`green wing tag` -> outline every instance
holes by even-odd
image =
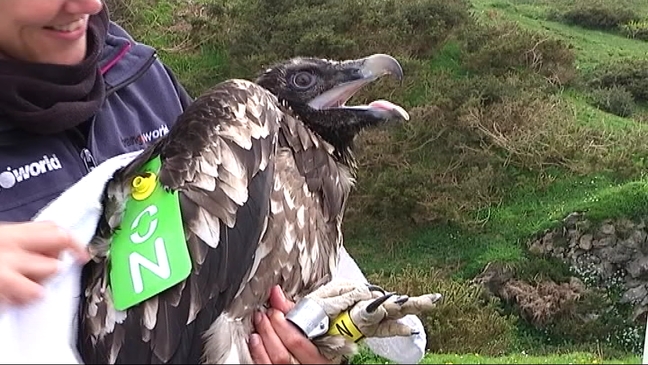
[[[132,181],[132,195],[128,197],[120,229],[113,236],[110,255],[110,282],[115,308],[119,310],[124,310],[168,289],[187,278],[191,271],[191,261],[185,238],[177,192],[166,192],[159,182],[156,175],[160,168],[160,160],[158,156],[142,166],[141,173]]]

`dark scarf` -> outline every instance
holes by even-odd
[[[36,63],[32,63],[10,59],[0,59],[0,122],[8,122],[21,129],[37,134],[51,134],[60,132],[76,126],[89,119],[99,110],[105,95],[104,81],[98,66],[105,40],[109,23],[107,10],[103,9],[99,14],[90,16],[87,39],[88,45],[86,57],[81,63],[73,66]]]

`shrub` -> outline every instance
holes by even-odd
[[[456,281],[443,276],[441,271],[417,269],[406,267],[400,272],[388,274],[383,273],[373,274],[368,277],[369,281],[383,287],[387,290],[412,296],[437,292],[445,296],[433,311],[420,316],[426,330],[428,342],[427,346],[429,350],[436,352],[463,353],[478,353],[486,355],[499,355],[509,351],[515,332],[514,318],[500,314],[498,308],[499,300],[485,296],[483,290],[478,286]]]
[[[630,117],[633,113],[635,106],[633,95],[622,86],[613,85],[612,87],[600,88],[595,89],[591,93],[592,104],[597,107],[603,110],[622,117]]]
[[[648,41],[648,20],[643,20],[639,21],[631,21],[621,26],[620,29],[623,34],[630,38]]]
[[[571,46],[558,39],[549,37],[542,33],[528,30],[513,22],[503,22],[492,25],[480,26],[480,30],[468,28],[464,36],[464,67],[474,73],[483,74],[504,75],[513,71],[528,70],[545,77],[551,84],[564,85],[570,82],[576,74],[574,65],[575,55]]]
[[[500,299],[507,313],[513,313],[521,318],[523,327],[532,328],[550,344],[557,345],[572,344],[590,344],[603,340],[604,346],[618,351],[639,352],[643,332],[637,331],[629,317],[628,307],[618,303],[618,299],[613,290],[608,290],[597,287],[589,287],[581,280],[570,275],[557,282],[537,277],[525,280],[519,280],[521,272],[528,270],[520,265],[514,268],[497,263],[491,263],[472,281],[486,288],[488,293]],[[528,263],[543,259],[534,256]]]
[[[193,37],[200,42],[215,42],[226,49],[233,63],[244,69],[240,72],[257,72],[262,66],[278,60],[300,55],[330,58],[347,58],[363,56],[373,53],[388,53],[399,56],[427,57],[432,54],[451,33],[468,19],[468,0],[418,0],[403,2],[395,0],[362,0],[351,2],[343,0],[310,0],[306,1],[288,0],[261,0],[243,1],[221,0],[205,5],[205,11],[194,16],[201,19],[201,27],[191,30],[199,35]],[[223,35],[214,39],[213,34]]]
[[[562,19],[565,23],[593,29],[609,30],[613,30],[632,21],[640,19],[635,12],[625,7],[605,4],[586,3],[570,9],[562,15]]]
[[[586,76],[588,85],[593,89],[602,88],[607,88],[622,87],[632,94],[633,98],[638,102],[648,102],[648,60],[622,60],[606,64],[599,67]]]
[[[479,76],[457,79],[450,74],[441,73],[425,76],[435,88],[426,94],[429,105],[410,108],[411,121],[393,128],[365,133],[359,143],[361,149],[358,153],[360,168],[357,187],[353,192],[347,223],[353,222],[355,217],[370,218],[380,222],[389,222],[403,225],[453,222],[467,224],[477,223],[469,213],[500,200],[507,187],[516,184],[517,174],[511,174],[512,169],[537,173],[558,167],[576,173],[586,173],[600,169],[602,165],[613,166],[620,171],[637,171],[626,157],[628,151],[617,151],[613,147],[632,133],[621,129],[612,131],[589,124],[577,123],[572,107],[560,97],[547,95],[540,90],[536,79],[514,75],[506,77]]]

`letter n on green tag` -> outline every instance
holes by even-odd
[[[186,243],[177,192],[166,192],[157,180],[156,174],[160,167],[160,161],[158,157],[146,163],[141,170],[142,175],[134,180],[132,188],[134,192],[127,201],[120,228],[113,237],[110,252],[110,282],[115,308],[119,310],[124,310],[168,289],[187,278],[191,271],[192,264]]]

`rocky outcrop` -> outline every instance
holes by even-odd
[[[471,282],[481,285],[486,288],[488,293],[497,297],[505,302],[513,304],[517,308],[519,315],[533,325],[541,327],[548,323],[570,315],[574,315],[576,303],[587,291],[585,286],[577,277],[571,277],[568,282],[558,284],[552,281],[543,281],[532,284],[515,278],[513,273],[506,266],[490,263],[486,267],[482,273]]]
[[[528,243],[528,250],[534,254],[552,256],[569,264],[585,283],[599,287],[616,288],[622,290],[621,303],[629,303],[634,306],[633,320],[648,312],[648,231],[644,220],[610,219],[595,225],[591,224],[582,213],[572,213],[564,219],[562,227],[546,231]]]

